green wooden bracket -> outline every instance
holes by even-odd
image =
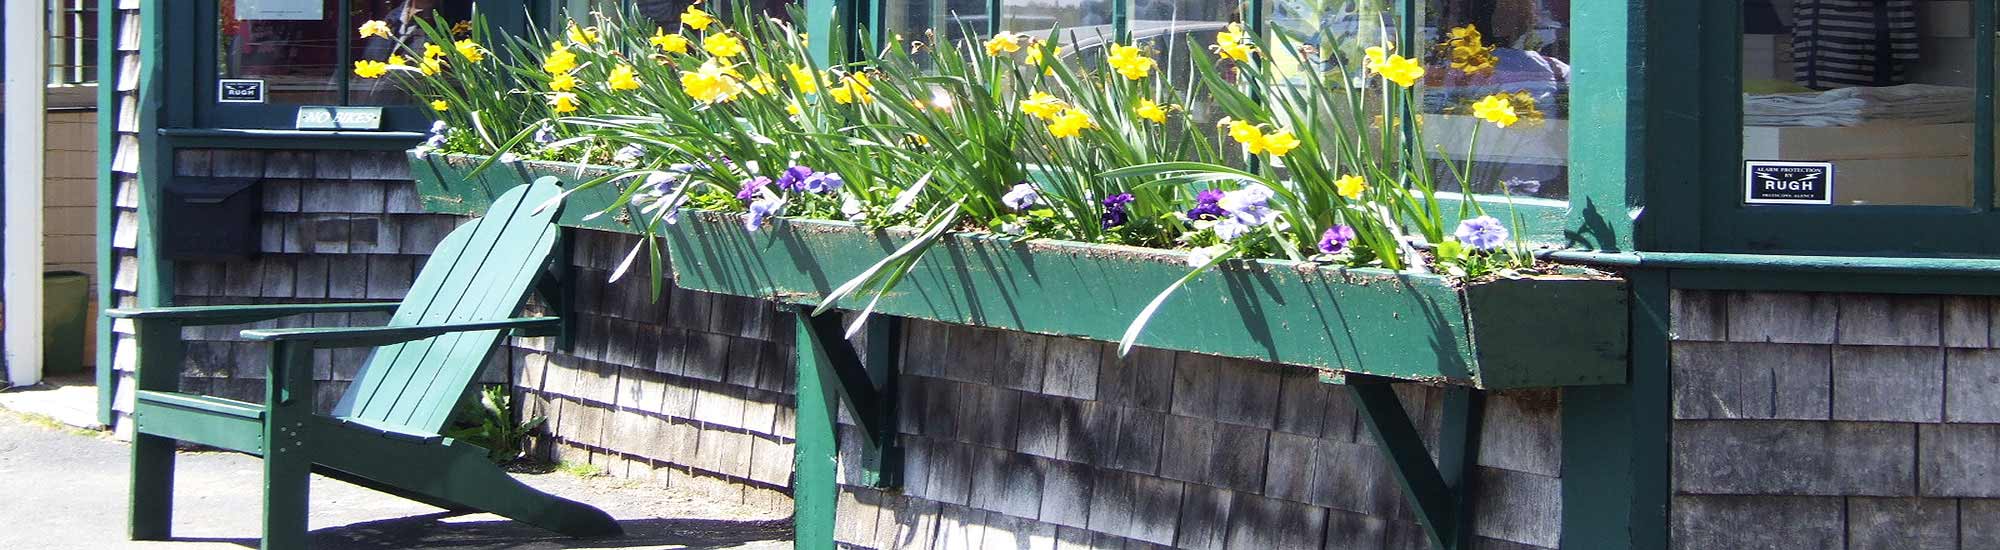
[[[1359,406],[1363,419],[1394,467],[1399,484],[1412,503],[1433,547],[1446,550],[1469,549],[1473,539],[1470,527],[1471,468],[1475,464],[1484,395],[1481,391],[1459,386],[1445,387],[1441,406],[1442,422],[1438,439],[1438,459],[1434,464],[1418,429],[1411,420],[1386,379],[1349,374],[1344,377],[1344,383]]]
[[[838,497],[838,456],[837,407],[843,396],[863,433],[865,448],[860,450],[863,484],[890,489],[900,483],[901,449],[896,443],[896,412],[900,319],[879,315],[866,326],[867,355],[863,357],[845,337],[839,315],[813,316],[809,306],[793,306],[797,360],[797,417],[794,484],[795,543],[800,549],[833,550]]]
[[[548,309],[548,315],[562,318],[560,325],[551,330],[544,331],[534,330],[516,332],[524,336],[545,336],[552,335],[556,336],[555,349],[564,352],[572,351],[576,332],[575,325],[578,317],[575,308],[575,271],[573,266],[572,247],[575,229],[564,228],[550,255],[551,260],[536,281],[534,290]]]

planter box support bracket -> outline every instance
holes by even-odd
[[[1417,426],[1413,423],[1390,385],[1383,380],[1348,376],[1345,382],[1366,423],[1394,468],[1399,484],[1412,503],[1433,547],[1446,550],[1458,550],[1469,548],[1473,538],[1470,527],[1471,470],[1476,461],[1484,392],[1460,386],[1448,386],[1443,390],[1442,415],[1438,438],[1437,462],[1433,463]]]
[[[833,549],[838,490],[838,405],[844,400],[862,435],[862,447],[855,455],[860,459],[861,484],[886,489],[900,485],[901,450],[897,443],[897,384],[900,350],[900,318],[883,315],[873,316],[864,328],[865,354],[845,338],[841,315],[812,316],[809,306],[792,306],[796,329],[795,352],[797,356],[797,425],[794,484],[795,542],[802,549]]]

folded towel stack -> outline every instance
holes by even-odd
[[[1745,94],[1744,123],[1749,126],[1787,126],[1832,127],[1882,123],[1915,125],[1961,123],[1971,121],[1975,91],[1971,88],[1922,84],[1906,84],[1886,87],[1850,87],[1818,92],[1767,94]]]

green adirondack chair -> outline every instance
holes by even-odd
[[[547,267],[560,237],[556,207],[536,210],[561,191],[551,177],[504,192],[484,217],[459,227],[440,242],[401,303],[355,303],[114,309],[107,315],[133,321],[138,350],[132,471],[130,535],[134,540],[166,539],[170,531],[175,440],[188,441],[262,456],[264,500],[263,549],[300,549],[308,546],[308,479],[312,472],[452,510],[482,510],[573,536],[619,535],[621,527],[605,513],[590,506],[545,494],[516,481],[488,459],[486,449],[441,435],[456,405],[467,395],[488,356],[507,332],[546,333],[559,327],[556,317],[512,318]],[[245,330],[243,337],[269,344],[271,356],[263,405],[177,391],[182,354],[181,327],[249,323],[302,313],[394,311],[385,327]],[[314,413],[314,349],[374,347],[372,354],[329,416]]]

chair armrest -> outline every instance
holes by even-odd
[[[560,317],[534,317],[472,322],[403,326],[329,328],[259,329],[241,331],[242,337],[254,341],[289,342],[304,343],[316,348],[371,347],[424,339],[449,333],[501,329],[534,329],[558,327],[561,321]]]
[[[400,302],[357,302],[353,303],[282,304],[194,306],[146,308],[117,308],[105,310],[104,314],[112,318],[140,320],[159,319],[173,320],[187,326],[242,324],[297,315],[317,313],[366,312],[392,312],[399,306]]]

